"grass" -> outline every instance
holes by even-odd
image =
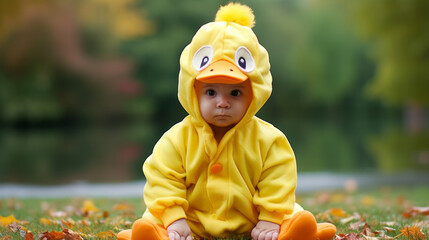
[[[417,212],[414,216],[406,218],[402,215],[414,206],[429,207],[429,187],[422,186],[410,188],[387,188],[367,190],[360,190],[352,193],[344,191],[322,192],[298,195],[297,200],[305,209],[314,213],[318,221],[328,221],[334,223],[337,227],[338,239],[353,239],[350,234],[355,233],[362,239],[366,239],[363,235],[371,236],[375,239],[389,239],[387,236],[397,239],[428,239],[429,217],[422,212]],[[94,199],[72,198],[64,199],[0,199],[0,216],[5,217],[12,215],[19,221],[17,225],[8,227],[8,223],[4,218],[0,220],[0,239],[24,239],[23,235],[28,231],[32,232],[35,239],[39,239],[39,235],[47,231],[53,231],[60,232],[64,229],[70,229],[86,239],[115,239],[115,234],[121,230],[130,228],[133,221],[141,216],[145,208],[142,200],[133,198],[127,199],[116,199],[98,198]],[[400,235],[402,229],[415,226],[427,237],[417,238],[417,231]],[[2,227],[2,222],[7,225]]]

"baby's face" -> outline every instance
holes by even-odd
[[[206,122],[217,127],[228,127],[239,122],[245,114],[251,102],[253,96],[250,81],[246,80],[245,82],[238,84],[203,83],[199,81],[195,81],[195,89],[199,103],[201,115]]]

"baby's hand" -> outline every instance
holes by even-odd
[[[192,240],[191,232],[190,228],[185,219],[179,219],[170,224],[167,228],[168,236],[169,236],[169,240]]]
[[[280,229],[280,225],[278,224],[266,221],[259,221],[254,228],[251,233],[253,240],[277,240],[279,233]]]

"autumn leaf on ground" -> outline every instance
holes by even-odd
[[[115,238],[116,236],[115,232],[114,234],[113,231],[109,230],[110,231],[101,232],[97,233],[97,238]]]
[[[399,236],[403,235],[408,238],[416,239],[421,240],[426,240],[426,236],[425,235],[421,230],[419,227],[415,227],[416,226],[412,227],[405,227],[399,231],[401,231],[401,234],[395,237],[395,238]]]
[[[333,208],[325,212],[328,214],[332,216],[338,217],[342,218],[347,217],[350,215],[346,213],[343,209],[337,208]]]
[[[5,236],[0,238],[0,240],[8,240],[12,239],[12,237],[8,235]]]
[[[340,234],[335,237],[335,240],[359,240],[359,238],[357,234],[355,233],[352,233],[348,234]]]
[[[53,230],[50,232],[47,231],[39,235],[39,238],[42,240],[61,240],[65,238],[66,234],[63,232],[57,232]]]
[[[52,225],[53,223],[53,221],[49,219],[45,218],[40,218],[40,223],[44,225]]]
[[[69,218],[66,220],[62,219],[61,222],[61,224],[64,226],[62,227],[70,228],[75,225],[75,223],[73,219]]]
[[[13,216],[15,215],[11,215],[7,217],[0,216],[0,226],[6,227],[7,226],[14,222],[18,222],[18,220]]]
[[[82,240],[84,239],[80,236],[81,235],[77,233],[72,231],[73,230],[68,229],[64,229],[63,232],[64,233],[66,234],[65,239],[66,240]]]
[[[404,218],[408,218],[418,216],[416,215],[420,215],[429,216],[429,207],[413,207],[407,210],[402,214]]]
[[[17,224],[18,223],[14,222],[10,224],[9,223],[8,227],[11,231],[15,233],[19,231],[20,230],[22,226]]]
[[[31,232],[27,232],[25,236],[25,239],[23,240],[34,240],[34,237],[32,233]]]
[[[84,201],[82,211],[83,212],[85,216],[87,216],[92,213],[99,211],[99,209],[94,205],[93,201],[89,200],[85,200],[87,201]]]
[[[134,210],[134,208],[131,204],[125,203],[119,203],[121,204],[117,204],[113,206],[113,210],[118,211],[130,211]]]

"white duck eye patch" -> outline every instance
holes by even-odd
[[[193,57],[192,63],[195,70],[200,71],[209,66],[212,60],[213,56],[213,49],[210,45],[206,45],[204,46],[203,46],[199,49],[196,52]]]

